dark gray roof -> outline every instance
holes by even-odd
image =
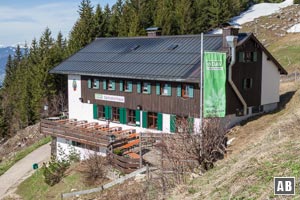
[[[107,38],[99,38],[67,59],[52,70],[51,73],[88,75],[104,77],[112,77],[136,79],[156,80],[185,81],[197,82],[199,76],[198,73],[200,66],[201,35],[187,35],[185,36],[163,36],[157,37]],[[204,35],[204,50],[209,51],[220,51],[222,47],[222,35]]]

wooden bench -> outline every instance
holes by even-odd
[[[122,150],[123,149],[127,149],[135,146],[139,144],[140,140],[139,139],[135,139],[137,140],[134,140],[118,148],[116,148]]]
[[[127,155],[131,158],[135,159],[139,159],[140,157],[138,154],[133,152],[129,152]]]

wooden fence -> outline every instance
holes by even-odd
[[[108,152],[107,155],[111,165],[115,167],[124,173],[130,173],[136,170],[140,167],[140,159],[131,158],[127,158],[122,156],[119,156],[110,152]]]

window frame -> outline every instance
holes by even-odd
[[[98,78],[88,78],[87,83],[88,81],[87,85],[88,83],[88,89],[100,89],[100,79]],[[95,84],[98,82],[98,85]]]
[[[103,105],[97,105],[98,113],[98,119],[102,119],[102,120],[106,119],[105,110],[105,106]],[[102,112],[101,109],[100,108],[102,108]]]
[[[181,96],[184,98],[189,98],[189,84],[187,84],[183,83],[182,85],[181,83]]]
[[[151,90],[151,89],[150,90],[149,92],[148,89],[149,84],[150,85],[150,89],[151,88],[151,83],[149,82],[148,82],[144,81],[146,82],[141,82],[141,88],[142,92],[141,90],[142,94],[151,94]],[[144,91],[145,87],[144,83],[145,84],[147,84],[146,89],[147,87],[147,91]]]
[[[132,81],[127,80],[123,80],[123,91],[126,92],[132,92],[132,88],[130,90],[130,85],[131,83],[131,87],[133,87],[133,85]]]
[[[116,122],[120,123],[120,109],[117,107],[112,107],[112,119],[110,119],[114,122]]]
[[[160,95],[165,96],[172,96],[168,94],[168,86],[170,86],[170,90],[172,90],[172,88],[170,84],[166,83],[160,83]],[[164,90],[166,86],[166,89],[167,93],[164,93]]]
[[[115,91],[116,87],[116,81],[112,79],[108,79],[107,81],[106,88],[108,91]]]
[[[154,112],[148,112],[148,114],[147,118],[148,124],[147,124],[149,129],[153,129],[157,130],[158,128],[158,113]],[[151,124],[153,123],[153,125],[149,125]]]
[[[243,90],[246,90],[244,91],[249,90],[253,88],[253,78],[244,78],[243,81]]]
[[[127,124],[132,125],[136,125],[136,112],[135,114],[136,110],[131,109],[127,109]]]

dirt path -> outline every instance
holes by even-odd
[[[49,143],[40,147],[34,151],[18,162],[5,173],[1,176],[0,177],[0,199],[4,198],[3,197],[8,195],[13,192],[17,185],[27,177],[31,175],[34,171],[32,168],[33,163],[39,163],[39,166],[41,166],[41,163],[46,161],[50,159],[50,143]]]

